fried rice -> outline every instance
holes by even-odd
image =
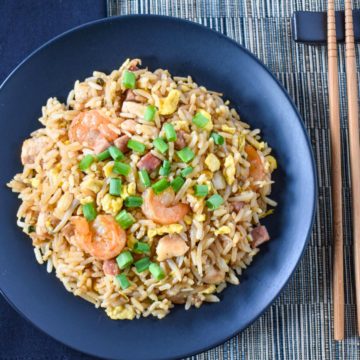
[[[270,239],[260,219],[271,214],[276,203],[269,198],[272,183],[271,175],[277,165],[270,148],[260,137],[260,131],[243,122],[234,108],[217,93],[195,83],[191,77],[174,77],[166,70],[159,69],[153,72],[141,67],[138,59],[127,59],[119,69],[107,74],[97,71],[82,82],[76,81],[65,103],[49,97],[39,120],[43,127],[33,132],[23,145],[22,154],[23,171],[15,176],[7,185],[22,199],[17,215],[17,224],[32,240],[36,261],[46,266],[47,272],[56,274],[68,291],[104,309],[111,319],[132,319],[151,315],[160,319],[167,315],[175,304],[184,304],[186,310],[192,306],[199,307],[205,302],[219,302],[218,294],[229,284],[239,285],[239,276],[259,251],[258,245]],[[84,219],[90,224],[103,215],[112,216],[117,232],[123,234],[122,240],[108,257],[98,255],[91,246],[100,245],[108,252],[107,244],[102,244],[102,233],[94,235],[94,228],[89,232],[92,243],[85,246],[79,239],[80,233],[74,230],[75,219]],[[167,192],[172,192],[171,204],[163,209],[145,208],[151,190],[156,198]],[[94,128],[72,128],[82,121],[84,114],[94,114]],[[172,223],[163,219],[172,216],[167,209],[180,204],[185,211]],[[109,145],[120,150],[119,159],[107,153]],[[106,129],[96,129],[98,119],[104,122]],[[125,171],[116,171],[120,157]],[[113,179],[117,179],[112,192],[109,188]],[[165,132],[164,124],[172,124]],[[160,210],[160,218],[152,215]],[[148,174],[150,183],[142,176]]]

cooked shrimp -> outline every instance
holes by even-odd
[[[160,239],[156,248],[156,252],[158,261],[162,261],[170,258],[184,255],[188,250],[189,248],[184,239],[177,234],[168,235],[164,236]]]
[[[143,193],[144,202],[142,206],[142,210],[144,214],[147,218],[152,220],[157,223],[166,225],[176,223],[183,219],[189,210],[189,206],[183,203],[179,203],[172,205],[175,197],[175,194],[172,188],[169,188],[158,195],[155,195],[152,189],[150,188]]]
[[[40,152],[42,150],[49,145],[50,141],[50,139],[44,136],[40,137],[31,138],[26,140],[25,140],[22,146],[21,156],[21,160],[23,165],[28,164],[32,164],[34,163],[36,158]]]
[[[253,178],[254,181],[262,180],[264,178],[265,174],[264,167],[260,157],[258,153],[254,147],[250,145],[246,144],[245,147],[245,152],[246,152],[248,156],[248,160],[250,163],[249,176]]]
[[[109,124],[111,124],[110,119],[101,115],[98,111],[94,110],[89,110],[91,111],[86,111],[79,114],[73,119],[68,132],[69,138],[72,142],[76,141],[95,150],[95,152],[101,152],[105,147],[110,146],[110,142],[116,139],[119,136],[114,131],[110,129]]]
[[[123,249],[126,243],[126,233],[115,221],[112,216],[106,215],[98,215],[94,221],[90,224],[84,217],[78,216],[71,217],[71,223],[74,227],[74,231],[75,243],[84,251],[100,260],[108,260],[117,256]]]

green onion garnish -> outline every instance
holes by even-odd
[[[160,169],[159,170],[159,175],[161,176],[165,176],[169,175],[171,169],[171,165],[170,161],[166,160],[164,160],[162,165]]]
[[[122,270],[130,266],[133,262],[133,257],[130,251],[125,251],[121,253],[121,254],[117,256],[116,260],[119,268]]]
[[[182,161],[186,163],[192,161],[195,156],[195,155],[192,150],[188,147],[186,147],[179,151],[177,151],[177,154]]]
[[[116,146],[110,146],[108,149],[110,156],[115,160],[120,160],[124,159],[125,156],[124,155]]]
[[[155,280],[162,280],[165,276],[164,270],[161,267],[161,266],[155,263],[151,263],[149,267],[149,270]]]
[[[151,264],[149,257],[145,257],[135,262],[134,264],[138,273],[140,273],[148,269],[150,264]]]
[[[181,187],[182,187],[185,182],[185,180],[180,176],[176,177],[171,183],[171,185],[173,189],[175,192],[179,191]]]
[[[95,159],[93,155],[88,154],[83,157],[79,164],[79,169],[83,171],[84,171],[89,168],[94,161]]]
[[[125,274],[118,274],[120,275],[116,275],[115,277],[118,282],[120,286],[123,290],[127,289],[130,285],[130,283],[128,279]]]
[[[103,161],[107,159],[111,156],[109,150],[109,149],[106,150],[97,155],[98,162],[99,161]]]
[[[138,196],[129,196],[125,199],[124,203],[126,207],[140,207],[143,203],[143,198]]]
[[[127,147],[138,153],[143,154],[146,148],[146,146],[142,143],[135,140],[130,139],[127,144]]]
[[[201,197],[205,197],[208,193],[209,190],[208,185],[196,185],[194,186],[195,196]]]
[[[151,105],[148,105],[145,110],[144,115],[144,120],[149,121],[153,121],[154,118],[156,113],[156,107]]]
[[[224,137],[219,134],[215,132],[214,132],[212,133],[211,133],[210,137],[213,139],[215,144],[219,145],[223,145],[224,143]]]
[[[219,208],[224,202],[223,198],[219,195],[217,194],[213,194],[206,202],[206,204],[210,211],[211,210],[215,210]]]
[[[208,124],[209,120],[209,119],[199,112],[193,117],[192,122],[199,128],[203,128]]]
[[[84,216],[88,221],[92,221],[96,218],[97,214],[97,212],[94,203],[87,203],[82,205],[82,209]]]
[[[114,218],[125,231],[127,229],[134,224],[136,220],[135,219],[132,215],[125,210],[123,210]]]
[[[190,166],[188,167],[187,167],[182,170],[180,171],[182,172],[180,172],[183,177],[185,177],[191,173],[192,173],[194,169]]]
[[[136,77],[134,73],[127,70],[125,70],[123,74],[122,81],[123,86],[128,89],[135,89]]]
[[[150,252],[150,245],[148,243],[140,242],[136,242],[134,245],[133,249],[135,253],[139,254],[148,253]]]
[[[153,142],[154,147],[159,151],[162,153],[164,153],[168,150],[168,146],[165,141],[161,138],[156,138]]]
[[[165,123],[163,128],[164,128],[166,138],[168,142],[172,142],[176,141],[177,137],[177,135],[173,125],[169,123]]]
[[[121,162],[115,161],[112,171],[117,174],[126,176],[130,173],[131,169],[130,165]]]
[[[149,187],[151,184],[150,178],[147,171],[144,169],[143,169],[138,172],[138,173],[140,180],[144,187]]]
[[[111,178],[110,180],[109,187],[109,191],[110,195],[119,196],[120,196],[121,192],[121,189],[122,183],[121,179],[115,178]]]
[[[155,194],[159,194],[160,193],[166,189],[170,186],[170,184],[168,180],[164,178],[161,179],[152,185],[152,189],[154,190]]]

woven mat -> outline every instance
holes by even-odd
[[[331,281],[332,255],[331,236],[331,197],[328,113],[326,48],[295,44],[291,37],[291,16],[294,10],[325,11],[326,0],[146,0],[108,0],[108,16],[145,13],[167,15],[184,18],[197,22],[223,33],[243,45],[263,61],[281,82],[294,100],[303,117],[314,151],[319,177],[319,188],[318,211],[311,239],[304,257],[295,274],[281,295],[262,317],[242,333],[222,345],[207,352],[197,355],[192,359],[295,359],[360,359],[360,338],[356,337],[354,291],[351,285],[354,281],[351,256],[352,250],[350,205],[349,201],[350,187],[348,152],[348,138],[346,106],[344,48],[341,44],[339,51],[339,59],[341,106],[341,130],[343,149],[343,175],[345,263],[346,341],[334,342],[332,338],[332,304]],[[336,9],[344,9],[344,1],[337,0]],[[360,0],[353,0],[354,8],[360,8]],[[359,44],[357,55],[359,69]]]

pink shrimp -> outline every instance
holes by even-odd
[[[175,194],[172,188],[168,188],[159,195],[155,195],[152,189],[150,188],[143,193],[143,198],[144,202],[142,206],[142,210],[144,214],[147,218],[152,220],[157,223],[165,225],[170,224],[176,223],[182,220],[189,211],[189,205],[182,203],[178,203],[173,205]]]
[[[94,221],[90,224],[84,217],[78,216],[71,217],[71,223],[74,228],[74,239],[76,244],[84,251],[100,260],[108,260],[117,256],[123,249],[126,243],[126,233],[115,221],[111,215],[98,215]]]
[[[76,141],[95,150],[96,153],[103,151],[107,147],[111,145],[109,144],[119,136],[108,126],[112,123],[109,118],[105,117],[95,110],[90,110],[88,111],[82,112],[73,119],[68,132],[70,141],[74,142]]]

